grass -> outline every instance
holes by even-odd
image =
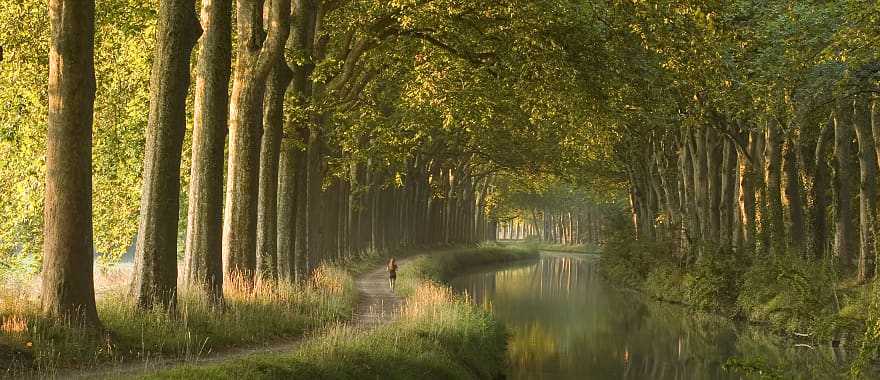
[[[478,248],[445,250],[419,257],[401,268],[398,281],[398,291],[407,297],[399,319],[395,322],[366,331],[358,331],[348,327],[341,326],[322,336],[309,340],[293,353],[259,355],[208,366],[185,366],[149,375],[149,379],[177,378],[182,379],[218,379],[237,378],[260,379],[304,378],[315,379],[355,379],[372,378],[395,379],[467,379],[498,378],[502,376],[506,365],[505,353],[507,336],[503,326],[486,311],[455,294],[441,283],[457,273],[470,268],[535,257],[537,253],[529,249],[486,246]]]
[[[300,285],[285,283],[258,286],[253,292],[236,291],[232,286],[224,292],[226,304],[223,312],[216,311],[201,293],[182,290],[179,294],[178,312],[174,315],[158,312],[139,312],[127,294],[128,274],[115,273],[98,275],[98,311],[106,331],[98,332],[65,323],[58,323],[41,317],[36,297],[15,287],[8,285],[2,289],[0,316],[2,336],[0,358],[5,365],[4,372],[8,375],[27,373],[38,375],[51,375],[71,368],[90,368],[127,360],[163,357],[195,358],[219,350],[281,340],[300,335],[307,331],[349,318],[356,301],[353,277],[339,266],[323,266],[317,270],[309,284]]]

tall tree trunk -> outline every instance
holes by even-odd
[[[46,187],[44,195],[44,231],[42,279],[42,310],[47,315],[60,320],[71,320],[94,326],[100,325],[96,310],[93,277],[92,182],[92,128],[96,86],[94,67],[95,5],[94,0],[50,0],[49,7],[51,34],[49,62],[49,105],[46,164]]]
[[[735,199],[734,194],[735,190],[734,185],[736,177],[736,153],[734,143],[728,140],[724,140],[722,144],[721,183],[721,195],[719,207],[720,225],[720,243],[722,247],[730,247],[736,233],[733,227],[734,213],[734,203]]]
[[[278,206],[279,163],[284,121],[284,106],[285,94],[292,77],[291,72],[283,57],[279,55],[267,82],[265,97],[263,131],[260,154],[259,186],[257,224],[257,245],[256,266],[259,281],[276,281],[278,274],[278,252],[277,248]]]
[[[855,212],[852,206],[853,192],[852,179],[855,174],[853,167],[853,151],[852,147],[853,135],[851,120],[852,108],[845,105],[841,105],[836,108],[834,123],[834,155],[836,159],[836,164],[834,180],[834,197],[833,201],[835,212],[835,252],[839,257],[842,264],[848,267],[853,266],[856,246],[856,230],[853,221]]]
[[[858,159],[860,170],[859,201],[859,224],[860,250],[858,274],[858,280],[864,284],[875,276],[875,267],[877,235],[877,190],[877,165],[876,146],[871,129],[871,116],[870,101],[867,95],[857,95],[854,104],[854,127],[858,145]]]
[[[241,281],[240,286],[252,287],[256,263],[256,236],[261,134],[262,130],[263,100],[267,78],[277,61],[289,33],[291,2],[287,0],[271,0],[268,35],[263,41],[263,0],[236,0],[237,43],[230,109],[230,137],[223,233],[223,257],[226,276],[233,278],[238,277]]]
[[[188,216],[186,238],[184,275],[186,284],[200,288],[208,294],[211,301],[217,303],[222,302],[222,288],[223,284],[221,246],[222,237],[223,183],[224,146],[228,119],[228,90],[231,67],[231,16],[232,0],[204,0],[202,4],[201,21],[204,33],[201,39],[195,91],[191,175],[188,199]]]
[[[296,200],[294,221],[295,225],[294,258],[293,264],[294,278],[296,282],[303,283],[307,278],[307,255],[308,251],[307,242],[308,235],[306,190],[307,186],[307,167],[306,152],[299,151],[297,155],[296,168],[296,177],[295,182],[297,198]],[[301,133],[307,135],[308,131],[301,131]],[[304,139],[308,137],[303,136]]]
[[[297,235],[296,227],[297,219],[297,207],[302,197],[297,186],[298,178],[303,175],[298,169],[298,165],[304,158],[293,135],[282,138],[279,168],[277,231],[277,265],[279,280],[290,281],[296,281],[296,274],[295,251]]]
[[[823,127],[819,135],[813,155],[813,159],[815,164],[813,170],[813,184],[811,188],[813,203],[810,209],[811,229],[812,238],[810,239],[811,245],[808,250],[813,258],[817,259],[825,257],[828,244],[827,229],[827,207],[829,203],[828,194],[828,188],[830,185],[829,170],[829,166],[827,162],[827,156],[828,140],[832,138],[832,134],[834,130],[833,119],[830,117],[827,124]]]
[[[767,226],[761,226],[766,230],[765,234],[769,231],[770,247],[773,254],[781,254],[785,253],[784,216],[782,201],[781,178],[781,165],[782,161],[781,148],[782,143],[780,126],[775,123],[767,123],[764,157],[764,178],[766,186],[766,197],[765,201],[768,211],[768,215],[766,216]]]
[[[306,260],[305,275],[310,276],[313,268],[317,265],[318,261],[321,256],[321,234],[322,230],[321,221],[321,204],[322,182],[321,166],[322,162],[319,126],[310,127],[308,145],[306,152],[306,167],[305,210],[306,236],[305,240],[306,254]]]
[[[169,309],[175,308],[177,287],[177,245],[180,187],[180,161],[186,121],[186,101],[190,80],[190,56],[201,31],[195,12],[194,0],[162,0],[160,4],[157,32],[157,40],[150,80],[150,109],[147,127],[139,226],[137,237],[132,292],[139,307],[148,308],[159,306]]]
[[[791,249],[801,257],[803,254],[805,236],[803,199],[801,193],[803,187],[798,167],[797,152],[797,143],[791,138],[787,138],[784,143],[783,150],[783,162],[785,178],[785,185],[784,189],[785,197],[789,212],[789,227],[787,236]]]
[[[707,148],[705,157],[706,163],[706,169],[708,220],[708,236],[710,240],[716,243],[721,243],[721,205],[722,201],[721,177],[724,169],[722,165],[723,161],[723,142],[718,138],[718,133],[710,129],[706,131],[706,144]]]

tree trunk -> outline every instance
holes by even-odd
[[[301,198],[297,185],[298,177],[302,175],[298,170],[299,163],[303,160],[303,156],[297,145],[293,136],[286,136],[282,139],[279,169],[277,229],[277,266],[279,280],[290,281],[296,281],[295,249],[297,236],[296,230],[297,205]]]
[[[202,5],[201,20],[204,33],[201,39],[195,91],[191,175],[188,199],[188,216],[186,238],[184,275],[186,284],[200,288],[208,294],[211,301],[217,303],[222,302],[222,287],[223,283],[221,250],[223,198],[223,168],[225,139],[227,126],[228,90],[231,67],[231,16],[232,0],[203,0]]]
[[[789,212],[789,227],[787,236],[789,245],[795,253],[802,257],[804,247],[803,243],[805,239],[804,226],[804,212],[803,201],[801,191],[803,187],[799,173],[797,155],[797,144],[791,137],[785,140],[783,148],[783,162],[785,178],[785,197]]]
[[[766,133],[764,156],[764,176],[766,188],[766,196],[765,203],[769,212],[766,219],[768,225],[763,227],[769,239],[771,252],[775,254],[781,254],[785,253],[784,218],[784,214],[782,202],[781,177],[781,165],[782,161],[781,148],[782,143],[780,126],[775,123],[768,123]]]
[[[191,0],[161,0],[160,5],[157,32],[157,40],[150,80],[150,109],[147,129],[139,225],[132,286],[132,292],[139,307],[148,308],[159,306],[169,309],[175,308],[177,285],[177,247],[180,187],[180,161],[186,121],[186,100],[190,79],[190,55],[201,32],[195,12],[195,3]]]
[[[833,122],[833,118],[829,118],[828,122],[822,129],[816,144],[814,152],[813,184],[811,188],[813,203],[810,209],[811,228],[812,230],[811,246],[807,249],[812,258],[817,259],[825,257],[826,249],[828,245],[827,230],[827,207],[829,203],[828,194],[828,187],[830,186],[829,175],[829,166],[827,160],[827,152],[828,142],[834,130]]]
[[[49,7],[51,34],[49,62],[49,105],[46,162],[46,186],[44,196],[44,229],[42,278],[42,309],[44,314],[59,320],[70,320],[93,326],[101,325],[96,311],[93,276],[92,183],[92,128],[96,86],[94,65],[95,5],[93,0],[50,0]]]
[[[236,58],[230,106],[230,137],[223,233],[223,255],[225,275],[230,278],[238,278],[241,286],[252,287],[256,261],[256,236],[261,134],[262,130],[263,100],[267,78],[273,66],[277,61],[289,32],[290,0],[271,0],[269,33],[263,42],[263,0],[236,0],[236,21],[237,29]]]
[[[705,157],[706,165],[706,171],[708,219],[708,239],[715,243],[721,243],[721,202],[722,198],[721,178],[724,168],[722,165],[723,161],[723,141],[719,140],[717,132],[713,130],[706,130],[706,144],[707,148]]]
[[[308,232],[307,215],[307,200],[306,196],[307,180],[307,167],[306,152],[300,151],[297,154],[296,169],[296,177],[295,182],[297,198],[296,200],[294,221],[295,225],[294,254],[293,268],[295,281],[302,284],[307,278],[307,255],[308,251],[307,244]],[[309,134],[305,131],[301,131],[302,134]]]
[[[856,231],[853,221],[855,212],[852,206],[853,192],[852,179],[855,175],[853,167],[853,150],[851,144],[853,140],[853,134],[851,122],[852,108],[842,104],[836,108],[834,123],[834,155],[836,159],[836,164],[834,180],[834,197],[833,201],[835,212],[835,251],[843,265],[848,267],[852,266],[856,247]]]
[[[860,250],[858,274],[859,283],[865,283],[874,277],[875,271],[875,266],[877,234],[876,226],[877,208],[877,165],[876,146],[871,129],[870,121],[871,113],[869,98],[865,95],[857,95],[854,104],[854,127],[858,145],[858,159],[860,170],[859,201],[859,243]]]
[[[308,147],[306,153],[306,165],[305,212],[306,234],[305,240],[306,254],[305,276],[310,276],[313,268],[316,266],[321,255],[321,200],[322,184],[320,142],[318,126],[311,127],[309,133]]]
[[[721,174],[721,191],[719,207],[720,233],[720,245],[723,247],[730,247],[735,238],[736,231],[733,227],[734,213],[735,189],[734,185],[736,177],[736,153],[734,143],[726,139],[722,144],[723,149],[722,153]]]
[[[265,106],[260,158],[258,207],[257,220],[257,244],[256,267],[259,281],[275,281],[278,277],[278,252],[277,248],[278,206],[279,163],[284,119],[284,96],[292,77],[291,71],[279,54],[268,80],[265,95]]]

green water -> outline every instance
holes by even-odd
[[[634,292],[617,290],[604,283],[598,274],[598,256],[555,254],[547,253],[537,260],[461,276],[451,282],[454,289],[466,293],[477,303],[491,309],[510,328],[509,353],[511,379],[733,379],[762,377],[817,379],[836,378],[845,374],[848,361],[853,354],[840,349],[797,346],[807,343],[778,337],[761,328],[738,325],[724,318],[695,312],[682,307],[650,301]],[[735,362],[744,363],[736,369]]]

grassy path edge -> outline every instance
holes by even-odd
[[[149,374],[144,378],[159,379],[173,378],[210,379],[247,378],[271,379],[290,378],[329,379],[352,379],[378,377],[392,379],[496,378],[502,376],[506,363],[506,332],[503,326],[486,311],[452,294],[451,289],[441,284],[465,267],[475,267],[537,257],[537,252],[520,248],[490,246],[477,248],[453,249],[401,260],[398,294],[406,298],[404,305],[382,304],[383,319],[370,318],[366,322],[337,326],[299,342],[287,352],[258,353],[213,363],[188,364]],[[358,277],[359,284],[386,280],[382,267]],[[387,295],[371,298],[368,293],[367,302],[388,301]],[[395,310],[391,316],[389,310]]]

